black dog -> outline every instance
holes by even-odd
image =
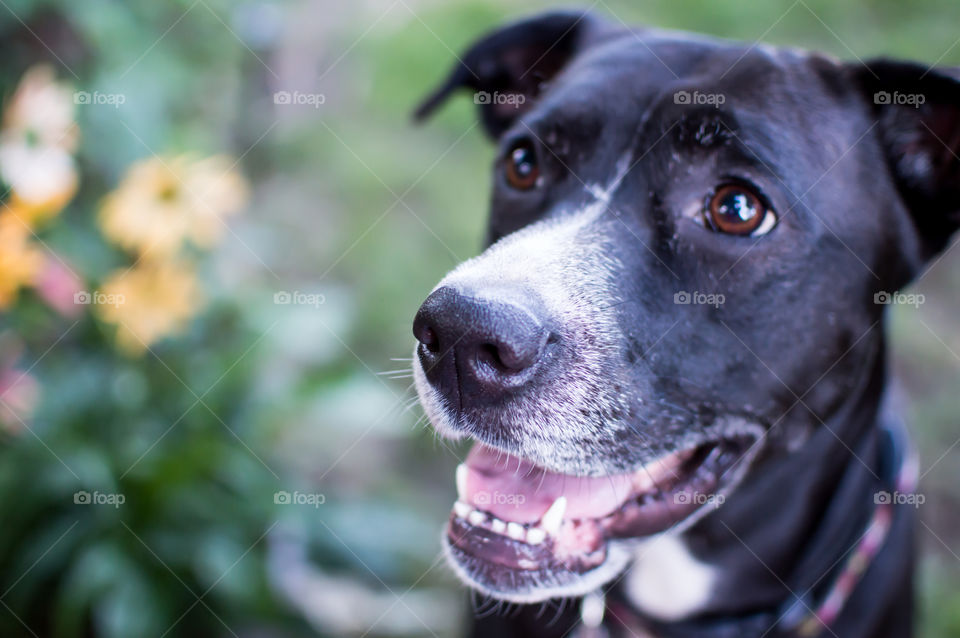
[[[478,441],[457,473],[458,497],[444,540],[451,565],[469,586],[498,600],[524,604],[512,613],[477,621],[475,634],[500,636],[566,635],[576,623],[588,635],[877,637],[911,635],[914,513],[907,439],[888,409],[882,310],[948,241],[960,210],[960,74],[901,62],[843,63],[818,54],[646,29],[635,31],[582,14],[554,13],[513,24],[481,40],[465,54],[443,86],[417,112],[423,118],[459,87],[472,89],[486,129],[501,149],[495,167],[488,250],[448,274],[422,305],[414,323],[418,359],[414,371],[423,407],[440,433]],[[579,597],[553,620],[538,602]]]

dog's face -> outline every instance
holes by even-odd
[[[584,593],[614,577],[627,563],[630,539],[685,530],[765,460],[792,452],[831,417],[877,360],[882,308],[874,295],[903,286],[928,257],[946,244],[960,206],[958,162],[949,147],[960,145],[956,81],[918,66],[883,63],[849,66],[815,55],[668,33],[618,31],[588,16],[555,13],[511,26],[478,43],[421,111],[424,115],[456,87],[476,89],[485,126],[500,148],[494,170],[488,249],[448,274],[425,301],[413,325],[418,344],[414,371],[421,403],[441,434],[478,441],[457,476],[459,497],[445,539],[452,564],[471,585],[498,598],[524,602]]]

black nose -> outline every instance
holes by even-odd
[[[454,407],[465,408],[494,403],[529,383],[541,368],[548,344],[554,341],[544,319],[542,310],[530,294],[522,301],[492,291],[476,294],[444,287],[433,292],[422,305],[414,319],[413,332],[420,343],[418,354],[428,380]]]

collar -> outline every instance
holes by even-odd
[[[777,626],[782,630],[804,637],[815,636],[831,627],[883,546],[892,524],[895,505],[904,502],[905,498],[914,494],[918,479],[918,459],[916,451],[910,442],[905,427],[900,419],[892,419],[884,426],[880,461],[881,477],[885,489],[874,493],[874,510],[865,530],[857,543],[848,553],[840,570],[820,602],[815,607],[800,600],[793,601],[780,616]]]
[[[895,506],[914,494],[918,478],[918,458],[900,419],[887,419],[881,427],[881,438],[879,473],[883,490],[874,493],[874,509],[864,531],[855,545],[846,555],[831,584],[819,601],[805,598],[791,600],[778,610],[751,616],[712,622],[708,631],[697,635],[720,638],[767,634],[776,628],[779,635],[792,635],[807,638],[828,630],[838,617],[885,543],[892,524]],[[640,638],[651,638],[665,630],[668,636],[673,634],[666,625],[653,627],[628,606],[615,599],[607,600],[603,590],[585,596],[581,604],[581,626],[576,638],[609,637],[608,626],[617,626]]]

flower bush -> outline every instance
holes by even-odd
[[[249,189],[237,163],[214,146],[174,144],[156,154],[131,135],[127,143],[105,143],[103,133],[120,125],[82,120],[79,84],[93,76],[76,74],[65,60],[35,64],[33,54],[0,62],[0,188],[0,500],[3,504],[0,555],[1,590],[0,635],[91,636],[209,635],[224,630],[221,615],[241,623],[254,610],[290,625],[265,587],[259,538],[266,529],[274,478],[248,446],[257,444],[242,413],[249,406],[250,362],[237,359],[255,340],[235,304],[205,290],[218,286],[210,265],[230,222],[247,206]],[[57,10],[38,13],[41,25],[55,19],[74,38],[94,37]],[[130,159],[124,164],[103,163],[90,154],[103,146]],[[219,589],[200,605],[196,598],[223,576]],[[226,570],[245,551],[251,556],[243,567]]]

